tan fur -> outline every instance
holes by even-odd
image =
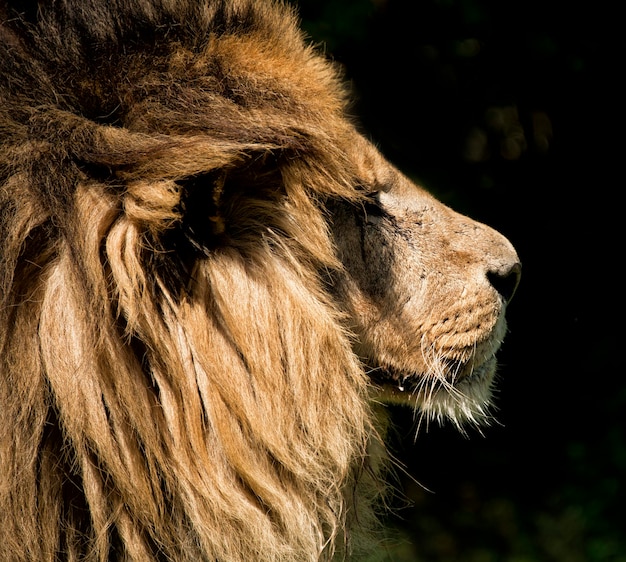
[[[346,119],[346,96],[334,67],[304,44],[292,13],[282,5],[264,1],[120,0],[70,0],[42,5],[39,12],[18,15],[9,2],[0,3],[0,492],[0,561],[318,561],[366,553],[384,457],[379,438],[385,417],[373,414],[370,397],[397,400],[458,422],[479,418],[488,404],[495,352],[503,335],[505,300],[488,281],[490,272],[504,279],[518,272],[517,256],[506,240],[489,229],[453,214],[395,171]],[[373,204],[381,214],[372,222],[363,213]],[[365,371],[377,372],[373,385]]]

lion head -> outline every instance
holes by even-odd
[[[333,203],[332,221],[334,238],[343,267],[333,286],[343,309],[347,311],[351,330],[357,337],[354,348],[374,383],[378,397],[387,402],[414,405],[420,418],[453,421],[460,429],[469,422],[481,424],[487,421],[496,366],[496,355],[506,332],[504,311],[518,284],[521,268],[516,252],[508,240],[492,229],[451,210],[389,165],[370,144],[355,140],[363,171],[359,181],[366,196],[360,205]]]
[[[520,268],[514,249],[502,235],[448,209],[395,170],[357,130],[347,115],[347,94],[336,68],[304,42],[292,11],[278,2],[254,0],[69,0],[39,4],[35,11],[6,0],[0,3],[0,433],[0,560],[45,560],[314,561],[345,557],[365,546],[385,460],[381,439],[385,423],[377,407],[380,400],[407,403],[427,417],[479,422],[487,417],[496,354],[505,332],[504,310],[517,285]]]

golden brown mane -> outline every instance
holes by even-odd
[[[2,7],[0,70],[0,469],[0,560],[209,560],[238,561],[319,560],[350,549],[346,522],[370,518],[362,487],[367,479],[366,448],[373,437],[364,376],[320,275],[338,266],[319,199],[331,196],[354,199],[343,94],[333,68],[304,46],[291,11],[267,2],[85,2],[77,0],[43,6],[37,22],[28,12],[21,20],[7,5]]]

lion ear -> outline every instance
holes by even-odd
[[[195,222],[195,218],[201,219],[201,222],[209,221],[204,226],[214,235],[222,234],[225,230],[225,221],[222,206],[227,173],[223,170],[218,170],[189,177],[177,183],[183,187],[183,192],[181,198],[181,207],[188,222]]]
[[[158,237],[174,228],[182,228],[186,237],[197,249],[201,248],[211,240],[225,232],[226,226],[223,210],[224,187],[226,180],[226,172],[222,170],[199,174],[177,180],[132,181],[127,183],[123,199],[124,215]]]
[[[214,183],[212,193],[213,213],[208,216],[210,222],[212,226],[213,234],[222,234],[225,230],[225,221],[222,212],[221,207],[224,189],[224,185],[226,180],[226,173],[222,172]]]
[[[209,240],[213,240],[224,233],[226,229],[226,222],[223,210],[225,185],[228,172],[222,169],[191,176],[176,182],[181,189],[180,204],[181,222],[185,236],[196,249],[206,252],[206,245]]]

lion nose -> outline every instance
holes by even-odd
[[[507,303],[510,302],[519,284],[521,276],[521,264],[518,260],[496,269],[487,272],[487,277],[492,286],[494,287]]]

